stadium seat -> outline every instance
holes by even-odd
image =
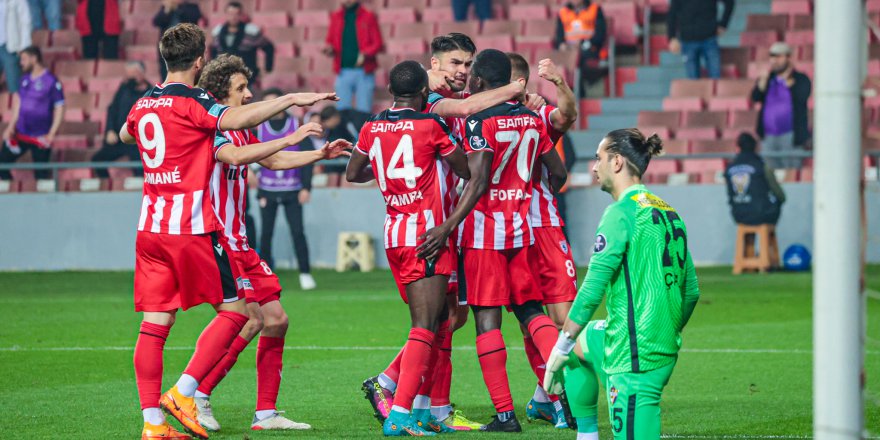
[[[676,139],[681,139],[694,141],[699,140],[714,140],[718,138],[719,130],[713,127],[686,127],[676,130]]]
[[[600,114],[602,110],[601,105],[601,99],[579,99],[579,109],[580,127],[583,129],[587,129],[589,116],[595,114]]]
[[[453,22],[453,13],[451,7],[433,7],[426,8],[422,13],[422,22],[429,23],[446,23]]]
[[[301,26],[305,27],[314,26],[329,26],[330,15],[327,10],[318,10],[311,9],[307,10],[298,10],[293,16],[293,22],[294,26]]]
[[[410,7],[405,7],[403,8],[392,8],[380,9],[378,12],[378,19],[379,23],[384,24],[407,23],[414,23],[418,21],[417,13],[415,9]]]
[[[509,5],[508,16],[509,19],[523,21],[523,20],[546,19],[550,17],[547,5],[543,4],[516,4],[512,5]]]
[[[796,59],[798,61],[814,62],[814,45],[810,44],[811,45],[804,45],[797,48]]]
[[[121,77],[125,75],[125,67],[126,61],[120,60],[98,60],[95,73],[95,77],[103,78],[108,77]]]
[[[490,20],[483,22],[480,32],[480,34],[489,36],[502,35],[518,35],[521,33],[522,23],[521,21],[507,20],[499,20]]]
[[[387,0],[385,7],[388,8],[413,8],[419,11],[425,10],[428,6],[428,0]]]
[[[774,0],[771,4],[771,12],[774,14],[812,14],[810,0]]]
[[[155,45],[136,45],[132,46],[125,47],[125,52],[127,60],[139,60],[143,61],[150,60],[156,60],[157,58],[156,48]]]
[[[745,31],[740,34],[740,44],[743,46],[767,46],[767,47],[780,40],[779,35],[776,31],[770,30],[765,31]]]
[[[303,10],[321,10],[330,11],[334,10],[338,8],[338,2],[334,2],[325,0],[301,0],[300,9]]]
[[[785,33],[788,28],[789,22],[789,15],[773,14],[750,14],[747,18],[746,30],[751,31],[764,31],[771,30],[775,31],[779,34]]]
[[[62,85],[62,88],[65,93],[74,92],[83,92],[84,88],[83,83],[80,77],[74,77],[61,76],[59,79]]]
[[[657,14],[666,14],[669,9],[669,0],[646,0],[646,4],[651,8],[652,13]]]
[[[87,120],[86,114],[84,109],[80,108],[67,108],[64,113],[64,120],[66,121],[79,122],[83,122]]]
[[[333,72],[333,59],[329,57],[323,56],[319,56],[321,57],[312,58],[311,63],[311,71],[320,73],[325,72]]]
[[[276,59],[274,68],[276,72],[286,73],[288,72],[298,74],[306,74],[311,70],[310,59],[303,57],[297,57],[293,58],[280,58]]]
[[[662,139],[670,139],[672,136],[672,132],[670,128],[665,126],[656,126],[644,125],[644,126],[640,124],[638,128],[647,136],[655,134]]]
[[[722,139],[720,140],[694,140],[692,144],[691,151],[692,154],[719,153],[736,153],[736,145],[735,141]]]
[[[397,38],[385,42],[386,52],[389,54],[397,54],[399,55],[413,53],[421,53],[426,51],[427,47],[424,39],[419,37],[420,38]]]
[[[704,107],[704,102],[702,98],[696,97],[668,97],[663,99],[662,107],[663,111],[701,111]]]
[[[522,55],[528,60],[533,58],[532,54],[533,54],[540,50],[552,49],[552,46],[550,38],[543,36],[518,36],[515,37],[515,52],[516,52]]]
[[[681,120],[681,113],[676,111],[640,111],[638,117],[637,124],[639,127],[646,126],[654,126],[665,127],[671,130],[675,130],[680,126]]]
[[[685,155],[690,154],[689,147],[689,141],[680,139],[663,139],[663,150],[666,154]]]
[[[682,172],[694,173],[723,171],[725,168],[725,163],[723,159],[689,159],[682,161]]]
[[[500,35],[490,36],[482,35],[473,39],[478,49],[481,48],[491,48],[499,50],[503,52],[510,52],[514,50],[514,43],[512,35]]]
[[[96,64],[94,60],[85,60],[81,61],[77,61],[58,63],[54,71],[57,76],[69,77],[90,78],[94,76],[95,72]]]
[[[43,29],[39,30],[33,31],[32,36],[32,44],[38,47],[48,47],[50,44],[50,31]]]
[[[638,68],[629,66],[625,67],[618,67],[616,70],[616,84],[615,96],[619,97],[624,95],[625,85],[632,82],[636,82],[638,79]],[[607,76],[605,80],[608,80]]]
[[[89,92],[82,92],[78,93],[65,93],[65,106],[69,109],[73,108],[74,109],[79,108],[87,111],[92,109],[96,105],[97,101],[96,94]]]
[[[603,11],[609,23],[608,30],[609,35],[614,36],[618,45],[629,46],[638,46],[641,35],[640,17],[635,3],[631,2],[620,2],[618,3],[605,3],[602,5]]]
[[[522,31],[523,35],[532,36],[541,36],[549,40],[552,39],[556,29],[556,18],[551,18],[549,19],[539,20],[531,19],[524,21]]]
[[[56,137],[52,144],[52,148],[59,150],[69,148],[87,148],[89,145],[89,139],[86,135],[66,134],[61,134],[56,136]],[[65,121],[65,124],[75,123],[77,122]]]
[[[451,4],[452,0],[429,0],[429,6],[433,8],[439,8],[443,7],[451,9]]]
[[[258,7],[257,11],[264,12],[277,12],[284,11],[291,15],[300,8],[299,2],[295,0],[260,0],[258,3]],[[321,9],[322,6],[327,5],[328,7],[332,7],[334,2],[324,2],[320,5],[310,5],[310,9]]]
[[[269,11],[265,12],[257,12],[253,13],[251,22],[254,24],[263,28],[272,27],[280,27],[289,26],[291,21],[287,13],[283,11]]]
[[[279,68],[277,71],[261,76],[261,84],[265,87],[276,87],[284,91],[291,91],[302,87],[303,82],[301,76],[290,71],[283,71]]]
[[[809,45],[813,45],[815,40],[815,35],[813,30],[793,30],[785,33],[785,41],[791,45],[796,46]]]
[[[324,40],[313,40],[310,40],[299,42],[297,46],[299,50],[299,56],[316,59],[319,58],[328,58],[323,54],[323,50],[325,46]]]
[[[306,36],[310,39],[315,40],[319,40],[323,42],[325,40],[328,33],[329,26],[325,25],[313,25],[306,28],[306,33],[297,41],[305,41]]]
[[[672,81],[670,88],[670,97],[676,98],[685,97],[698,97],[704,100],[710,99],[713,95],[714,89],[714,81],[710,79],[698,79],[694,80],[686,79],[680,79]]]
[[[135,32],[135,36],[133,44],[142,45],[155,45],[160,39],[159,29],[154,28],[148,29],[139,29]]]
[[[393,25],[393,34],[394,38],[405,39],[409,39],[416,38],[424,40],[433,37],[432,26],[426,26],[422,23],[397,23]],[[386,45],[388,41],[386,38]]]
[[[274,43],[295,42],[301,41],[305,39],[300,36],[304,36],[307,28],[303,27],[293,27],[285,26],[283,27],[268,27],[264,30],[264,34],[268,39]]]
[[[795,14],[790,16],[790,29],[795,30],[799,30],[814,29],[814,19],[812,15],[804,14]]]
[[[421,25],[432,31],[433,35],[430,37],[448,34],[453,32],[466,34],[473,37],[479,33],[480,27],[479,21],[454,22],[455,21],[441,22],[434,23],[434,26],[425,26],[426,18],[426,13],[423,13],[423,19]]]
[[[671,159],[652,159],[645,173],[647,183],[660,184],[665,184],[669,175],[678,172],[678,161]]]

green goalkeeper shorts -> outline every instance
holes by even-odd
[[[661,426],[660,401],[663,389],[670,379],[675,362],[663,367],[646,372],[636,373],[621,373],[608,376],[606,382],[606,390],[608,402],[610,420],[615,439],[640,440],[652,440],[660,438]]]

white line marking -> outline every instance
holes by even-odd
[[[32,347],[10,346],[8,347],[0,347],[0,352],[69,352],[82,351],[86,352],[105,351],[134,351],[134,346],[69,347]],[[682,353],[709,354],[782,354],[811,355],[813,350],[793,349],[753,349],[719,348],[717,349],[682,349]],[[284,346],[285,350],[302,351],[399,351],[401,346],[326,346],[306,345],[304,346]],[[192,351],[195,347],[187,346],[166,346],[164,350],[173,351]],[[453,350],[464,351],[476,351],[475,346],[455,346]],[[507,348],[508,350],[523,351],[523,347],[516,346]],[[873,355],[880,354],[880,351],[866,350],[866,354]]]
[[[874,290],[869,288],[865,288],[865,293],[867,296],[869,298],[877,300],[880,300],[880,291]]]

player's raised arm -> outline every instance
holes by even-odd
[[[339,101],[335,93],[292,93],[270,100],[253,103],[228,109],[223,115],[219,123],[219,129],[223,131],[245,129],[257,126],[277,114],[293,106],[309,106],[323,100]]]
[[[442,99],[435,104],[431,111],[445,118],[458,117],[466,117],[493,106],[513,99],[517,99],[523,95],[524,91],[524,85],[514,82],[503,87],[478,93],[470,96],[464,99]]]
[[[294,151],[280,151],[260,161],[259,164],[267,169],[275,171],[293,169],[309,165],[321,160],[334,159],[343,156],[351,155],[348,151],[352,147],[351,143],[343,139],[339,139],[335,141],[326,143],[320,150]]]
[[[558,107],[550,115],[550,122],[555,130],[559,132],[566,132],[573,124],[577,119],[578,115],[577,108],[577,101],[572,90],[567,84],[555,64],[549,59],[544,59],[539,61],[538,68],[538,73],[542,78],[555,84],[557,91],[557,101]]]
[[[221,162],[236,166],[245,165],[258,162],[284,149],[298,144],[310,136],[315,135],[320,135],[323,131],[322,127],[316,123],[307,123],[302,126],[292,134],[286,137],[267,142],[247,145],[235,148],[223,148],[232,144],[226,137],[218,133],[215,142],[215,157]]]

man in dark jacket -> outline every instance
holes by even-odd
[[[791,47],[782,41],[772,44],[770,51],[770,70],[759,78],[752,92],[752,101],[762,104],[757,123],[757,134],[762,138],[764,152],[792,152],[803,149],[810,137],[807,106],[811,91],[811,81],[806,75],[795,70],[791,61]],[[801,160],[797,158],[776,158],[769,161],[775,168],[800,168]]]
[[[185,0],[163,0],[161,8],[153,18],[153,25],[159,29],[160,33],[160,37],[168,29],[178,24],[185,23],[197,24],[203,18],[198,4],[190,3]],[[159,57],[160,75],[160,79],[163,80],[167,74],[167,69],[160,53]]]
[[[274,46],[264,35],[260,27],[250,23],[245,23],[242,3],[233,0],[227,4],[225,11],[227,18],[227,22],[214,28],[212,32],[213,40],[210,50],[212,59],[225,52],[242,58],[247,66],[253,73],[253,82],[257,80],[260,70],[257,66],[257,51],[262,50],[265,54],[265,65],[267,73],[272,71],[274,63]]]
[[[131,161],[136,162],[140,160],[137,145],[129,145],[120,142],[117,133],[123,125],[130,110],[137,100],[144,95],[151,85],[145,78],[145,67],[140,61],[131,61],[126,64],[126,80],[122,83],[117,91],[111,104],[108,109],[105,130],[105,137],[102,147],[92,158],[92,162],[108,162],[115,161],[122,157],[126,157]],[[106,168],[95,169],[96,176],[100,178],[108,178],[109,174]],[[133,168],[135,176],[142,176],[144,171],[141,167]]]
[[[754,137],[747,133],[741,133],[737,141],[740,152],[725,170],[725,179],[727,183],[728,198],[733,218],[736,223],[749,225],[776,224],[780,216],[781,206],[785,201],[785,194],[776,179],[773,171],[755,151],[757,142]]]
[[[676,53],[683,53],[686,64],[687,76],[692,79],[700,78],[701,71],[701,58],[705,58],[706,66],[710,78],[720,78],[721,72],[720,51],[717,38],[725,32],[732,14],[735,0],[722,0],[724,4],[724,14],[719,22],[718,17],[718,5],[716,0],[671,0],[667,18],[667,33],[669,40],[669,51]]]
[[[339,110],[354,108],[365,113],[372,113],[372,106],[375,83],[374,73],[377,66],[376,56],[381,51],[384,44],[376,15],[364,7],[356,0],[341,0],[341,7],[331,14],[324,53],[334,57],[334,69],[337,75],[335,86],[335,90],[340,100],[338,104]]]

